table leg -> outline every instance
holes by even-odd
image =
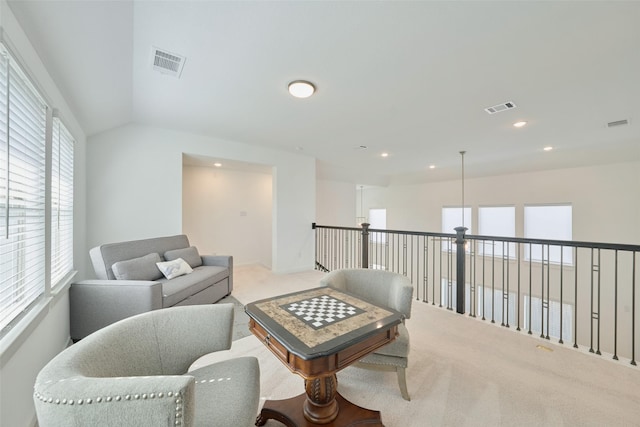
[[[337,387],[337,378],[335,373],[305,380],[305,387],[307,398],[304,404],[304,414],[306,419],[314,423],[321,424],[327,424],[334,420],[338,415],[339,409],[336,399]]]

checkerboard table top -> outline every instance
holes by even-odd
[[[317,296],[308,298],[295,302],[283,304],[281,307],[309,326],[316,330],[363,313],[365,311],[361,309],[327,294]]]
[[[353,295],[326,286],[305,291],[297,292],[251,303],[245,307],[247,314],[267,330],[291,351],[305,358],[310,358],[358,339],[368,333],[372,333],[381,327],[399,324],[403,315],[392,310],[380,307]]]

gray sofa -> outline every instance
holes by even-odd
[[[205,426],[210,427],[246,426],[253,425],[260,402],[260,376],[258,360],[254,357],[236,357],[191,370],[190,366],[200,357],[208,353],[230,349],[234,311],[232,303],[161,309],[128,318],[104,328],[66,349],[50,361],[37,376],[33,395],[39,427],[68,427],[72,426],[111,427]]]
[[[186,234],[140,240],[105,244],[90,250],[90,255],[97,279],[80,281],[72,284],[70,290],[70,321],[71,337],[75,342],[103,327],[130,316],[166,307],[215,303],[232,292],[233,286],[233,256],[220,256],[200,255],[195,247],[191,247]],[[155,263],[176,260],[181,257],[188,265],[193,272],[167,280]]]

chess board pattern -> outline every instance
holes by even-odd
[[[307,325],[316,330],[363,313],[365,311],[328,295],[319,295],[319,296],[283,305],[281,307],[294,316],[302,321]]]

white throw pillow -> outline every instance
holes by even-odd
[[[167,279],[172,279],[179,276],[191,273],[193,270],[186,261],[181,258],[177,258],[177,259],[169,261],[156,263],[157,267],[163,274]]]

